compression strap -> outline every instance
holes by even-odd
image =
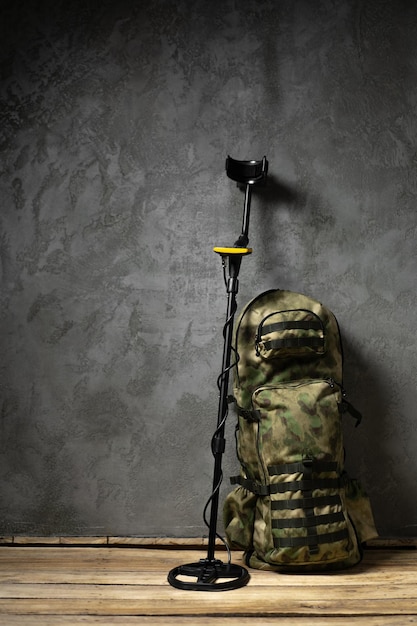
[[[316,496],[304,498],[295,498],[283,500],[275,500],[271,502],[271,510],[284,510],[307,509],[312,509],[315,507],[320,507],[337,505],[341,505],[341,501],[340,497],[337,493],[336,495],[322,496]]]
[[[303,491],[312,491],[316,489],[337,489],[341,487],[341,482],[339,478],[312,479],[291,481],[276,483],[268,485],[262,485],[253,480],[245,478],[241,476],[235,476],[230,479],[233,485],[239,484],[241,486],[255,494],[263,496],[280,493]]]
[[[319,534],[313,536],[295,537],[274,537],[274,546],[278,548],[291,547],[314,546],[319,544],[332,543],[348,538],[348,531],[346,527],[345,529],[331,533]]]
[[[308,321],[308,320],[296,320],[292,321],[284,321],[262,326],[262,336],[274,332],[279,332],[285,330],[308,330],[323,331],[322,325],[320,321],[312,320]]]
[[[291,528],[307,528],[320,525],[341,522],[345,521],[344,512],[339,511],[334,513],[319,515],[307,518],[305,517],[290,518],[272,519],[271,524],[272,528],[278,529]]]

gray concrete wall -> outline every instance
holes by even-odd
[[[213,466],[209,443],[217,417],[217,388],[226,300],[220,261],[211,246],[232,243],[240,231],[243,197],[223,171],[227,153],[238,159],[269,157],[269,187],[253,196],[250,235],[254,253],[243,261],[238,305],[269,287],[299,290],[323,301],[337,315],[345,339],[346,387],[365,419],[359,430],[345,422],[348,471],[362,479],[371,494],[378,528],[383,535],[412,535],[417,527],[417,508],[414,490],[417,464],[416,393],[417,261],[416,257],[417,7],[413,2],[379,0],[334,2],[330,0],[188,0],[14,2],[3,3],[1,26],[1,323],[0,534],[148,535],[197,536],[206,533],[201,511],[210,491]],[[228,423],[225,474],[236,471],[232,414]]]

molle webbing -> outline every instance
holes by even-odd
[[[302,320],[300,321],[294,320],[289,321],[279,322],[267,325],[263,325],[262,328],[263,332],[262,335],[265,335],[274,332],[285,330],[294,330],[298,329],[307,330],[322,330],[322,325],[320,321],[312,320]]]
[[[273,528],[279,529],[286,528],[308,528],[317,525],[335,523],[344,521],[344,515],[342,511],[334,513],[319,515],[309,518],[302,517],[281,519],[274,519],[271,524]]]
[[[311,493],[313,490],[338,489],[342,487],[344,483],[344,478],[313,478],[313,473],[316,474],[324,472],[336,472],[338,468],[337,462],[327,461],[319,461],[307,458],[302,461],[293,463],[268,466],[268,472],[270,476],[285,475],[300,473],[304,474],[302,479],[269,484],[260,484],[254,480],[239,476],[231,477],[231,484],[237,484],[257,495],[264,496],[280,493],[301,491]],[[288,502],[295,502],[292,499]]]
[[[337,541],[342,541],[348,537],[348,532],[347,528],[342,529],[342,530],[330,533],[322,534],[321,535],[317,534],[303,537],[296,537],[274,538],[274,547],[301,547],[306,546],[313,548],[320,544],[329,543],[333,543]]]
[[[284,348],[301,348],[305,347],[312,348],[322,348],[324,345],[323,326],[320,320],[290,320],[262,325],[257,338],[257,344],[267,335],[274,333],[279,333],[285,331],[310,330],[319,332],[319,336],[295,336],[283,337],[279,339],[272,339],[263,341],[264,350],[278,350]]]
[[[307,509],[312,509],[315,507],[341,505],[341,500],[339,495],[332,495],[328,496],[313,497],[299,498],[284,500],[271,501],[271,510],[284,510]]]
[[[317,461],[313,459],[305,459],[300,462],[267,467],[270,475],[277,475],[298,472],[302,472],[302,479],[298,481],[303,497],[275,501],[271,501],[271,509],[275,511],[293,510],[300,510],[304,514],[300,517],[273,519],[271,523],[272,528],[278,530],[303,528],[307,531],[305,536],[273,536],[274,548],[293,548],[307,546],[311,554],[317,553],[319,544],[332,543],[346,539],[349,535],[343,512],[341,508],[342,502],[339,494],[329,494],[317,496],[313,496],[313,489],[337,489],[344,485],[344,477],[331,479],[313,478],[313,474],[319,474],[323,472],[337,472],[338,468],[336,462]],[[331,532],[318,533],[319,526],[335,524],[343,523],[343,527]],[[325,506],[338,506],[341,510],[323,514],[315,514],[315,508],[321,508]]]
[[[231,477],[231,484],[238,484],[254,494],[264,496],[279,493],[302,491],[311,491],[315,489],[339,489],[342,483],[340,479],[336,478],[288,481],[269,485],[264,485],[260,484],[255,481],[239,476]]]

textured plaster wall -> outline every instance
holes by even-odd
[[[347,468],[363,481],[371,494],[378,528],[384,535],[412,535],[417,529],[416,471],[417,273],[416,243],[417,225],[417,118],[417,6],[412,2],[377,0],[239,0],[63,1],[30,3],[19,0],[2,4],[0,144],[1,311],[0,534],[146,535],[197,536],[206,532],[201,511],[210,493],[213,465],[209,442],[217,419],[217,387],[226,299],[220,262],[211,246],[232,243],[240,232],[243,197],[223,171],[227,153],[239,159],[269,157],[269,186],[253,195],[250,235],[254,253],[242,262],[239,305],[266,288],[278,287],[302,291],[325,302],[336,314],[345,337],[346,385],[352,401],[365,415],[359,430],[346,420]],[[236,470],[233,436],[234,416],[230,414],[224,467],[226,476]]]

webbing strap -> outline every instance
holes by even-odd
[[[262,336],[273,332],[277,332],[285,330],[295,330],[299,329],[304,330],[316,330],[323,331],[322,325],[318,320],[312,320],[308,321],[304,320],[298,321],[294,320],[292,321],[284,321],[262,326]]]
[[[282,482],[269,485],[262,485],[253,480],[245,478],[241,476],[235,476],[230,479],[232,484],[238,484],[255,494],[264,496],[272,494],[301,491],[312,491],[316,489],[336,489],[340,487],[342,482],[337,478],[321,479],[301,480]]]
[[[300,498],[296,498],[285,500],[271,501],[271,510],[284,510],[307,509],[312,509],[315,507],[319,507],[335,505],[341,505],[341,500],[339,494],[335,495]]]
[[[268,471],[270,476],[276,475],[287,474],[304,473],[311,463],[312,472],[318,473],[325,472],[333,472],[338,470],[338,466],[337,462],[331,461],[319,461],[307,459],[303,461],[292,463],[268,466]]]
[[[276,529],[291,528],[307,528],[320,525],[346,521],[342,511],[338,512],[323,515],[319,515],[307,518],[303,517],[295,518],[289,518],[273,519],[271,523],[272,527]]]
[[[323,347],[325,341],[321,338],[313,337],[298,338],[297,337],[293,338],[287,338],[279,339],[268,341],[263,342],[263,348],[267,350],[285,348],[299,348],[303,347],[318,348]]]
[[[317,535],[317,527],[314,525],[307,527],[307,535],[310,539],[311,543],[309,545],[309,552],[311,555],[319,553],[319,546],[317,541],[314,542],[312,538]],[[304,463],[306,464],[306,469],[303,475],[311,479],[313,474],[314,468],[314,459],[304,459]],[[304,512],[307,519],[311,519],[315,517],[315,511],[313,506],[305,507]],[[312,490],[305,490],[303,495],[307,501],[314,496]]]
[[[230,478],[231,485],[235,485],[237,484],[257,495],[266,496],[270,494],[270,485],[262,485],[253,480],[245,478],[241,476],[234,476]]]
[[[241,407],[238,405],[236,405],[236,410],[238,415],[244,418],[246,421],[251,422],[259,422],[260,420],[261,414],[260,410],[253,410],[245,409]]]
[[[282,538],[274,537],[274,547],[292,547],[311,546],[315,546],[319,544],[332,543],[348,538],[348,531],[346,527],[345,529],[331,533],[319,534],[313,536],[297,537],[286,537]]]
[[[341,485],[339,478],[331,478],[329,479],[321,479],[301,480],[278,483],[273,484],[269,486],[270,494],[280,493],[284,493],[288,491],[312,491],[316,489],[338,489]]]

